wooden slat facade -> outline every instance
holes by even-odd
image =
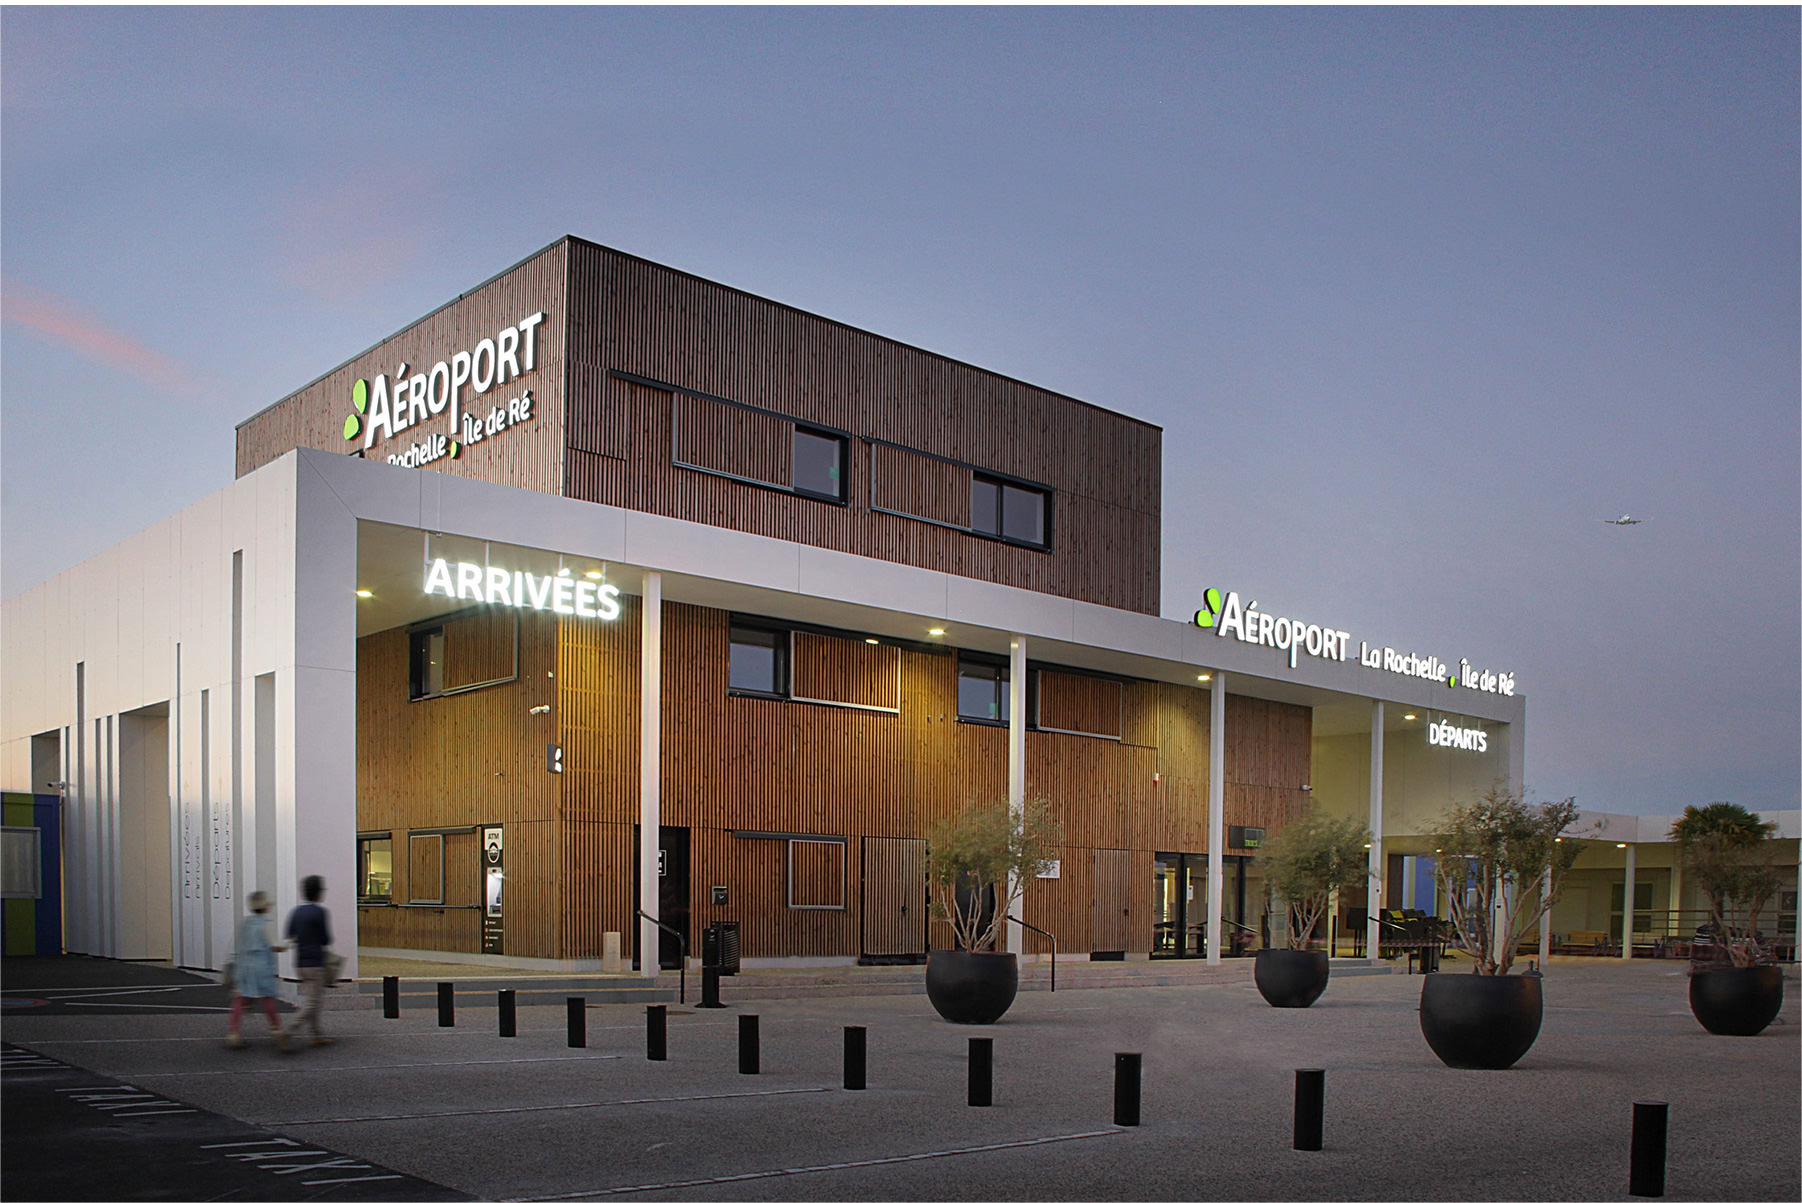
[[[1038,673],[1038,725],[1044,729],[1120,738],[1123,726],[1123,688],[1120,682],[1046,670]]]
[[[468,384],[461,390],[465,410],[480,414],[530,388],[534,398],[533,418],[464,448],[458,456],[437,459],[423,468],[558,495],[564,487],[568,243],[560,241],[391,336],[239,425],[236,443],[237,475],[241,476],[299,446],[349,453],[362,447],[362,438],[350,443],[344,437],[344,420],[353,413],[353,382],[385,374],[392,379],[404,363],[410,374],[422,372],[541,311],[547,316],[536,328],[536,368],[478,396]],[[447,413],[378,441],[362,454],[381,461],[427,435],[450,431]]]
[[[1148,613],[1159,609],[1160,429],[1095,406],[580,240],[569,240],[570,359],[666,387],[572,390],[565,495],[695,520]],[[789,422],[843,430],[851,437],[844,506],[675,467],[670,460],[672,427],[697,409],[681,390],[756,407],[782,418],[756,437],[758,458]],[[920,519],[962,526],[969,521],[969,479],[975,468],[1046,485],[1052,492],[1052,550],[1016,547]],[[631,452],[622,460],[592,450],[593,430],[621,419],[597,412],[624,403]],[[770,467],[736,474],[771,480]]]
[[[664,607],[662,820],[690,832],[689,938],[717,918],[739,921],[745,957],[890,957],[910,937],[893,899],[916,898],[906,924],[924,924],[923,840],[935,822],[963,806],[1006,797],[1006,729],[956,721],[957,656],[801,631],[794,639],[801,676],[844,700],[899,695],[898,711],[728,695],[729,613],[671,602]],[[508,889],[504,947],[513,956],[598,957],[609,930],[631,939],[638,787],[639,601],[626,596],[620,621],[605,623],[527,613],[520,615],[520,674],[516,681],[441,698],[407,702],[407,633],[395,629],[359,641],[359,829],[392,831],[397,844],[395,897],[410,898],[404,855],[409,831],[500,822],[505,834]],[[1062,953],[1149,951],[1152,853],[1207,850],[1208,692],[1203,688],[1058,675],[1114,702],[1118,740],[1031,730],[1026,739],[1028,792],[1051,799],[1063,828],[1060,875],[1029,886],[1025,918],[1055,933]],[[1228,699],[1227,823],[1278,827],[1300,807],[1309,769],[1310,713],[1304,708],[1235,696]],[[363,939],[370,944],[472,951],[481,947],[473,874],[459,895],[450,866],[475,863],[475,835],[446,835],[446,908],[367,907]],[[1096,924],[1102,890],[1128,914],[1123,930]],[[563,748],[563,774],[546,772],[543,747],[553,740]],[[494,645],[511,640],[510,621],[485,627]],[[790,837],[824,836],[831,844],[798,843],[791,872]],[[798,903],[844,907],[840,911],[790,908],[791,888]],[[931,938],[943,947],[949,928],[933,923]],[[712,903],[713,886],[727,889],[725,906]],[[893,881],[895,871],[920,874],[912,883]],[[866,882],[871,863],[889,877]],[[864,914],[872,898],[886,913]],[[1033,935],[1028,950],[1049,948]]]

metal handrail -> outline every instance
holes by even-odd
[[[637,917],[650,921],[658,928],[675,936],[678,940],[680,952],[679,967],[679,1002],[685,1004],[685,982],[687,954],[687,943],[684,934],[640,909],[636,911]],[[646,950],[641,949],[641,960]]]
[[[1006,915],[1007,920],[1018,924],[1024,928],[1037,933],[1049,939],[1052,945],[1050,986],[1051,992],[1055,992],[1056,986],[1056,970],[1057,942],[1056,937],[1049,932],[1014,916]]]

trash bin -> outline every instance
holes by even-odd
[[[702,967],[717,969],[721,975],[736,975],[740,968],[740,942],[739,923],[735,921],[711,923],[702,933]]]

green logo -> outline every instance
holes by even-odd
[[[1210,587],[1204,591],[1204,608],[1195,612],[1193,623],[1199,627],[1210,628],[1214,626],[1222,610],[1223,602],[1221,591],[1217,588]]]
[[[343,436],[346,441],[355,439],[361,432],[361,420],[358,415],[366,413],[368,404],[369,388],[367,381],[358,378],[353,385],[352,400],[356,413],[346,416],[343,428]]]

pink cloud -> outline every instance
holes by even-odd
[[[67,347],[79,355],[124,372],[156,388],[173,393],[193,395],[201,391],[199,382],[186,366],[107,327],[58,296],[8,280],[0,281],[0,315],[8,322],[16,323]]]

